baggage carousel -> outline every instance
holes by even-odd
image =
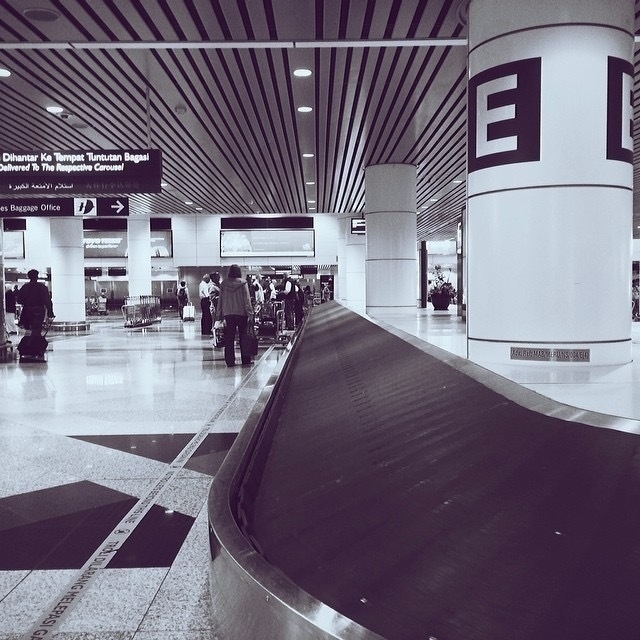
[[[496,391],[501,381],[463,360],[457,367],[333,302],[314,308],[263,403],[257,406],[214,482],[210,498],[212,606],[222,638],[330,638],[408,640],[579,640],[596,639],[637,640],[640,636],[640,439],[635,435],[542,414]]]

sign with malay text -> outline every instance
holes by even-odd
[[[161,151],[156,149],[138,150],[50,151],[4,151],[0,153],[0,193],[12,195],[34,195],[38,194],[59,195],[147,193],[161,192],[162,162]]]

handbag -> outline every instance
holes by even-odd
[[[225,321],[215,321],[213,329],[213,344],[214,348],[223,348],[225,344]]]
[[[247,328],[245,340],[246,349],[248,355],[253,356],[258,355],[258,339],[256,335],[254,325],[252,319],[249,319],[249,322],[247,324]]]

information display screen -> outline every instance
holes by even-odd
[[[24,236],[24,231],[4,231],[3,236],[3,248],[4,258],[25,259]]]
[[[310,257],[315,255],[315,238],[313,229],[256,229],[226,230],[222,229],[220,235],[221,257],[249,257],[253,256],[262,257],[292,256],[299,257]]]
[[[84,230],[84,252],[85,258],[126,258],[128,254],[128,247],[127,232],[120,230]],[[163,257],[172,257],[172,232],[169,230],[151,231],[150,254],[152,258]]]

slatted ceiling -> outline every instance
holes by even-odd
[[[418,165],[418,206],[423,206],[433,197],[441,198],[417,215],[420,232],[452,235],[460,207],[456,198],[464,203],[464,184],[449,196],[452,180],[465,172],[466,85],[466,48],[367,48],[225,49],[1,50],[2,42],[147,41],[288,40],[307,43],[313,40],[452,37],[464,35],[455,0],[353,0],[338,3],[340,9],[322,0],[129,0],[125,2],[51,0],[47,5],[62,14],[57,22],[32,22],[23,16],[24,0],[0,0],[0,65],[14,70],[12,79],[0,81],[0,101],[7,109],[0,126],[0,137],[7,148],[103,148],[147,146],[146,90],[149,86],[151,145],[163,149],[164,177],[171,186],[161,194],[130,196],[131,212],[193,213],[194,209],[182,202],[189,197],[207,213],[306,212],[308,199],[316,200],[317,212],[362,212],[364,208],[364,166],[374,162],[409,162]],[[43,107],[55,100],[76,115],[65,122],[46,113]],[[310,78],[292,78],[292,69],[305,65],[315,72]],[[311,114],[299,114],[295,108],[304,103],[315,108]],[[174,112],[177,104],[184,104],[188,110],[182,117]],[[304,151],[316,153],[314,159],[302,159]],[[194,162],[183,161],[186,153]]]

